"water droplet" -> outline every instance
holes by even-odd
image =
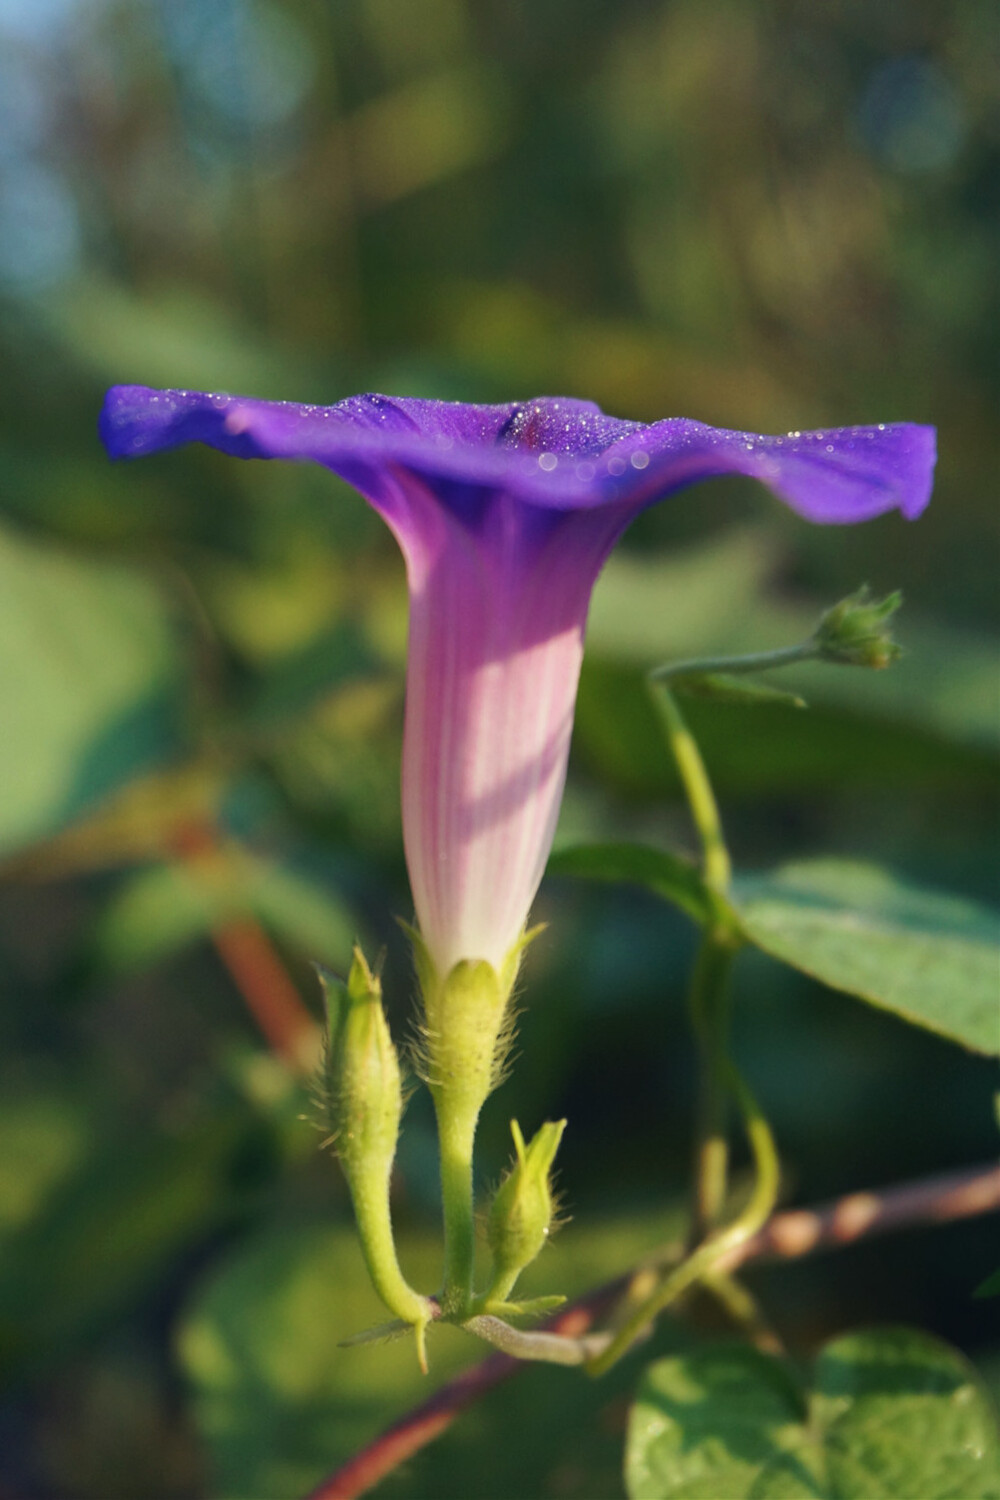
[[[630,461],[633,468],[640,470],[645,469],[648,465],[650,461],[648,453],[643,450],[636,450],[631,455]]]
[[[538,456],[538,464],[544,471],[549,472],[554,471],[558,464],[558,457],[554,453],[548,452],[544,452]]]
[[[577,478],[584,482],[589,481],[594,477],[596,471],[594,465],[589,462],[584,462],[577,465],[575,470]]]
[[[613,475],[621,475],[626,470],[626,463],[624,459],[618,456],[608,459],[608,472]]]

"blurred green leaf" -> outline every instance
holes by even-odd
[[[739,922],[748,940],[777,959],[830,985],[893,1012],[903,1019],[985,1054],[1000,1054],[997,1002],[1000,971],[1000,919],[988,909],[955,897],[905,884],[877,866],[834,860],[793,863],[769,875],[737,879],[734,897]]]
[[[976,1288],[974,1295],[978,1298],[987,1298],[1000,1296],[1000,1267],[986,1279]]]
[[[57,1092],[34,1081],[30,1087],[13,1085],[6,1079],[0,1102],[0,1140],[4,1141],[0,1158],[0,1230],[6,1236],[25,1226],[42,1211],[49,1198],[88,1155],[92,1145],[93,1125],[85,1109],[64,1090]]]
[[[163,599],[141,574],[117,565],[82,559],[2,531],[0,537],[0,715],[5,729],[0,739],[0,854],[57,831],[109,793],[177,753],[181,738],[182,663]]]
[[[876,786],[881,793],[926,786],[954,787],[958,781],[992,793],[996,783],[996,757],[985,747],[940,737],[926,728],[877,717],[878,705],[826,703],[821,683],[802,681],[802,691],[809,704],[808,712],[791,714],[785,705],[760,703],[750,714],[743,705],[686,699],[684,714],[721,796],[750,798],[769,794],[785,798],[848,786],[854,793]],[[678,795],[680,784],[649,697],[644,668],[602,659],[593,653],[584,659],[574,730],[574,761],[593,777],[634,798],[655,799]],[[825,673],[890,680],[892,673],[868,674],[846,668],[822,667]]]
[[[260,1109],[231,1089],[223,1090],[179,1131],[161,1134],[115,1129],[100,1132],[86,1156],[46,1196],[34,1218],[5,1239],[0,1250],[0,1379],[7,1382],[33,1375],[118,1318],[162,1279],[177,1257],[232,1225],[270,1177],[283,1150],[273,1097]],[[291,1108],[293,1119],[302,1110],[298,1094]]]
[[[306,397],[311,375],[302,359],[285,360],[273,344],[263,342],[236,310],[195,286],[181,282],[156,286],[138,295],[119,282],[93,274],[66,294],[47,299],[44,321],[51,331],[84,366],[106,381],[142,383],[155,386],[245,390],[286,399],[298,389]]]
[[[128,878],[102,912],[92,935],[92,953],[99,966],[114,972],[126,972],[149,965],[232,921],[255,918],[304,956],[339,970],[347,967],[356,931],[344,908],[329,889],[292,868],[229,845],[205,860],[152,867]]]
[[[1000,1437],[989,1401],[976,1374],[957,1351],[920,1331],[900,1328],[850,1334],[829,1344],[819,1357],[810,1409],[783,1362],[745,1347],[717,1347],[654,1363],[645,1372],[631,1416],[626,1454],[626,1484],[630,1500],[815,1500],[994,1500],[1000,1495]]]

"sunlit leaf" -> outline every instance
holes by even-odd
[[[765,1500],[828,1500],[817,1452],[809,1445],[804,1426],[804,1397],[778,1360],[746,1347],[712,1348],[685,1357],[658,1361],[645,1371],[630,1418],[625,1471],[629,1500]]]
[[[1000,919],[988,909],[955,897],[905,884],[877,866],[823,859],[793,864],[761,877],[743,877],[736,882],[735,901],[742,930],[750,941],[776,958],[835,988],[867,1000],[910,1022],[985,1054],[1000,1053]]]
[[[801,1500],[996,1500],[1000,1493],[1000,1436],[988,1398],[974,1371],[957,1351],[920,1331],[901,1328],[851,1334],[828,1345],[818,1360],[812,1397],[797,1387],[783,1361],[744,1347],[716,1347],[654,1363],[645,1372],[630,1419],[625,1472],[629,1500]]]

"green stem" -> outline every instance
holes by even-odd
[[[713,1272],[726,1257],[753,1237],[769,1219],[776,1204],[780,1178],[778,1157],[771,1131],[752,1094],[735,1069],[731,1066],[729,1083],[742,1113],[754,1161],[756,1175],[754,1187],[746,1206],[733,1222],[709,1238],[662,1281],[653,1293],[633,1312],[616,1332],[607,1347],[588,1362],[588,1371],[595,1375],[602,1374],[622,1357],[656,1317],[673,1301],[707,1274]]]
[[[403,1275],[397,1259],[391,1223],[388,1177],[375,1181],[363,1169],[354,1171],[346,1160],[345,1167],[364,1259],[372,1282],[381,1299],[391,1312],[415,1329],[421,1368],[426,1371],[426,1356],[424,1350],[424,1333],[436,1313],[432,1302],[412,1289]]]
[[[737,947],[729,937],[711,929],[704,934],[694,967],[689,1002],[699,1059],[694,1184],[694,1234],[697,1241],[701,1239],[721,1218],[727,1193],[728,1163],[727,1125],[729,1081],[728,1053],[731,973]]]
[[[666,684],[670,678],[692,675],[731,674],[752,673],[819,658],[821,651],[816,641],[812,639],[799,645],[732,657],[708,657],[673,663],[653,669],[650,673],[650,679],[659,684]]]
[[[731,861],[725,842],[718,807],[700,751],[684,720],[675,700],[664,683],[651,678],[653,699],[679,771],[692,816],[701,841],[703,852],[703,872],[707,884],[721,892],[727,891],[731,878]]]
[[[471,1307],[474,1285],[475,1231],[473,1184],[473,1147],[481,1101],[471,1106],[464,1090],[456,1097],[454,1090],[433,1088],[433,1095],[438,1124],[445,1245],[444,1276],[442,1306],[447,1315],[460,1318]]]
[[[781,1340],[765,1318],[756,1300],[745,1286],[733,1274],[717,1268],[704,1274],[702,1284],[756,1348],[766,1353],[782,1355],[785,1351]]]
[[[705,930],[693,973],[689,1005],[699,1053],[699,1074],[695,1160],[694,1221],[696,1237],[701,1238],[718,1220],[725,1204],[729,1152],[726,1141],[728,1046],[731,968],[740,942],[731,926],[721,917]],[[723,894],[731,882],[731,861],[724,837],[718,806],[702,756],[668,687],[653,677],[651,681],[653,696],[666,736],[677,765],[703,851],[702,867],[706,883]]]

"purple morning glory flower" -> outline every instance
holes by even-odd
[[[817,523],[856,522],[896,509],[914,519],[929,500],[935,453],[934,429],[904,423],[767,437],[716,429],[692,420],[670,419],[647,425],[608,416],[591,403],[559,397],[488,407],[363,394],[326,408],[189,392],[117,386],[108,393],[100,433],[114,457],[133,457],[190,442],[202,442],[239,457],[308,460],[324,465],[359,490],[391,527],[405,558],[411,595],[402,786],[404,840],[418,924],[431,958],[442,977],[461,959],[486,959],[498,970],[523,930],[551,845],[565,778],[586,617],[593,585],[618,538],[640,510],[696,480],[732,473],[758,478],[802,516]]]

